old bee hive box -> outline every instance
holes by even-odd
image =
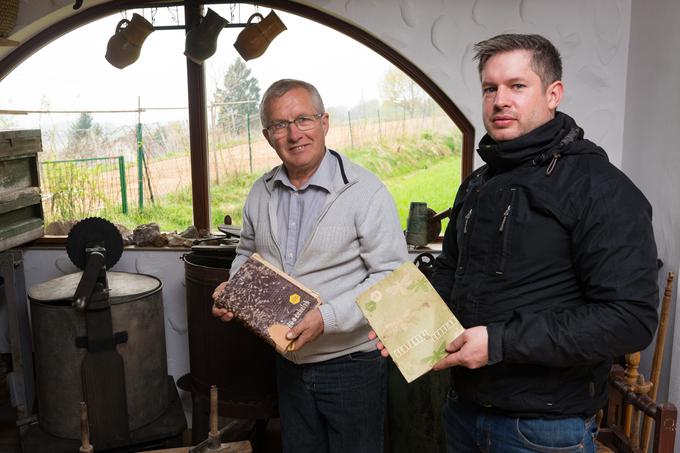
[[[0,131],[0,251],[14,247],[40,237],[44,234],[43,225],[43,213],[39,183],[38,160],[38,154],[42,149],[40,130],[22,130],[20,131]]]

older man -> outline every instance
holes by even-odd
[[[305,316],[288,334],[289,339],[296,339],[296,351],[277,357],[277,376],[283,445],[286,452],[381,452],[383,447],[383,426],[386,391],[386,362],[367,338],[369,327],[355,303],[358,294],[407,260],[407,249],[394,202],[386,188],[374,175],[324,145],[329,125],[329,116],[315,87],[303,81],[286,79],[275,82],[264,94],[260,108],[264,135],[283,163],[256,181],[244,205],[242,233],[231,274],[254,252],[322,295],[323,304]],[[213,314],[226,321],[232,320],[233,314],[213,307]]]

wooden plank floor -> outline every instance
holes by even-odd
[[[22,453],[17,429],[15,425],[15,413],[8,400],[6,401],[0,401],[0,453]],[[281,453],[280,434],[278,420],[272,420],[268,426],[267,433],[267,451],[262,453]],[[185,433],[185,445],[189,445],[191,437],[190,433]]]
[[[11,406],[9,393],[4,374],[0,368],[0,453],[22,453],[19,438],[18,430],[16,427],[16,414],[15,409]],[[267,426],[266,435],[266,452],[261,453],[281,453],[280,434],[280,429],[278,419],[271,419]],[[190,432],[186,432],[184,436],[184,444],[189,446],[191,438]],[[232,441],[236,439],[226,439]]]

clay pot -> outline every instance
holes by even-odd
[[[107,46],[106,59],[114,66],[121,69],[135,62],[139,57],[142,45],[148,35],[154,31],[153,25],[142,16],[134,12],[131,20],[123,19],[117,25],[115,34],[110,39]]]
[[[241,32],[238,36],[234,46],[245,61],[261,56],[275,37],[287,28],[273,10],[265,18],[259,13],[252,14],[248,21],[248,25]],[[261,22],[255,23],[251,23],[255,17],[259,17]]]
[[[212,10],[208,9],[206,15],[203,17],[198,25],[190,29],[186,36],[185,49],[184,54],[195,63],[200,64],[215,53],[217,45],[217,39],[220,33],[228,21],[220,16]]]

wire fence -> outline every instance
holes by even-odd
[[[49,220],[71,220],[100,214],[104,212],[117,212],[128,214],[131,203],[139,202],[142,208],[144,202],[149,203],[155,201],[148,177],[141,180],[148,185],[140,193],[138,165],[126,163],[124,156],[116,157],[106,157],[45,161],[41,162],[41,188],[43,196],[43,206]],[[142,192],[143,198],[138,197]]]
[[[336,111],[331,113],[329,131],[326,137],[326,143],[328,147],[339,150],[351,148],[355,149],[371,146],[377,143],[393,143],[403,136],[418,134],[425,131],[451,134],[456,128],[452,121],[440,109],[423,110],[411,115],[401,111],[374,109],[372,116],[350,111]],[[229,175],[245,173],[259,173],[281,163],[279,158],[263,137],[261,124],[258,118],[244,116],[235,120],[248,125],[238,129],[232,128],[212,127],[209,133],[210,170],[211,180],[216,184]]]
[[[87,122],[83,120],[84,112],[51,112],[34,115],[36,127],[42,129],[43,149],[41,160],[41,180],[46,220],[73,220],[95,215],[108,216],[117,213],[127,214],[163,204],[166,196],[182,192],[190,196],[191,176],[188,119],[150,122],[142,122],[145,108],[134,112],[88,112]],[[351,148],[360,149],[378,143],[399,146],[399,137],[422,133],[426,131],[450,134],[456,129],[451,120],[432,104],[416,111],[365,105],[352,110],[331,109],[330,114],[330,128],[326,138],[327,147],[339,150]],[[261,173],[280,163],[279,158],[264,138],[258,115],[231,115],[228,121],[218,122],[216,106],[209,106],[208,113],[210,124],[208,132],[209,171],[211,186],[228,182],[232,175]],[[122,125],[111,122],[112,116],[119,119],[126,115],[130,123]],[[75,127],[84,122],[86,127]]]

